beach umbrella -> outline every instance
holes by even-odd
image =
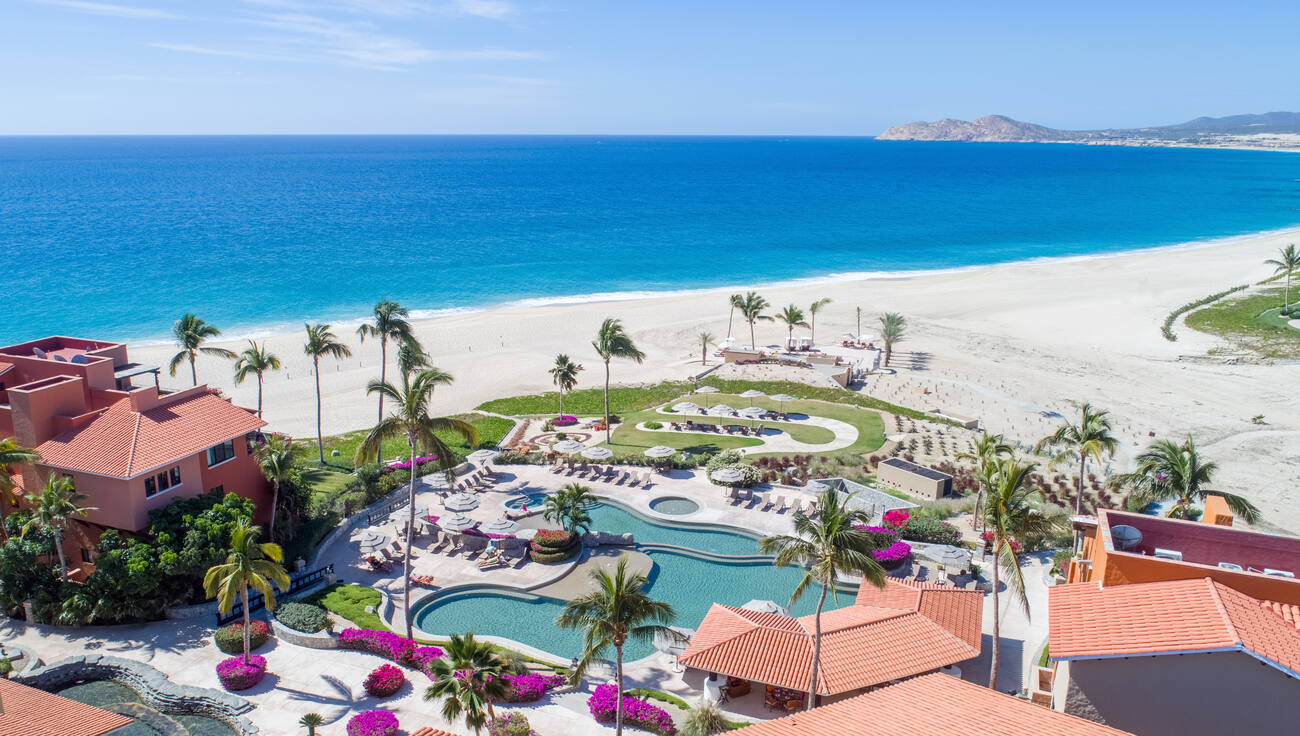
[[[706,385],[705,386],[701,386],[695,389],[695,393],[703,394],[707,394],[716,393],[720,390],[715,387]],[[709,403],[709,401],[706,396],[706,408]]]
[[[786,608],[770,600],[755,599],[741,606],[742,609],[768,613],[772,613],[784,616],[788,616],[788,612]]]
[[[446,531],[459,532],[474,527],[478,522],[467,516],[458,513],[440,519],[439,526]]]
[[[370,554],[389,544],[390,540],[388,536],[375,530],[366,530],[359,539],[360,549],[363,554]]]
[[[781,406],[781,411],[783,411],[783,404],[788,401],[795,401],[797,398],[786,394],[777,394],[770,397],[772,399],[778,401]]]
[[[728,417],[735,416],[737,412],[734,408],[724,404],[718,404],[707,411],[710,416],[723,417]]]
[[[817,481],[808,481],[803,488],[806,492],[819,496],[829,488],[827,484]]]
[[[539,530],[532,528],[520,528],[515,534],[516,538],[524,540],[532,540],[533,538]]]
[[[856,341],[857,337],[854,333],[848,332],[844,332],[846,333],[842,333],[842,338],[852,341]]]
[[[677,452],[675,448],[661,445],[657,445],[648,449],[643,452],[643,455],[653,458],[665,458],[671,456]]]
[[[683,653],[691,638],[695,633],[694,629],[672,626],[667,628],[676,633],[676,637],[663,632],[656,632],[654,639],[654,645],[659,651],[672,656],[678,656]]]
[[[740,410],[737,413],[742,417],[753,420],[760,419],[767,414],[767,410],[761,407],[750,406]]]
[[[700,408],[696,403],[685,401],[676,404],[672,407],[673,411],[680,414],[696,414]]]
[[[469,454],[466,459],[477,465],[483,465],[499,454],[499,451],[491,449],[482,449]]]
[[[567,439],[553,444],[552,449],[563,454],[568,455],[581,451],[586,446],[575,440]]]
[[[945,568],[953,568],[964,569],[969,565],[969,553],[965,550],[949,545],[936,545],[924,550],[922,554],[945,566]]]
[[[745,474],[740,470],[733,466],[724,467],[712,472],[710,478],[721,483],[733,483],[741,481],[745,478]]]
[[[478,497],[474,495],[466,493],[459,493],[451,496],[447,499],[444,505],[449,511],[460,512],[469,511],[478,507],[480,502]]]
[[[484,533],[503,535],[513,535],[520,529],[520,525],[516,521],[504,518],[498,518],[482,526],[481,529]]]
[[[752,406],[754,398],[762,397],[766,395],[764,392],[752,389],[750,389],[738,395],[742,398],[750,399],[750,406]]]
[[[595,446],[582,450],[581,455],[585,458],[598,461],[610,458],[614,453],[606,447]]]

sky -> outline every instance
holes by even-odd
[[[1152,0],[1079,3],[933,0],[923,3],[792,0],[112,0],[0,0],[0,134],[234,134],[425,133],[873,135],[894,124],[948,117],[969,119],[995,113],[1054,127],[1078,129],[1169,124],[1203,116],[1300,109],[1294,29],[1300,26],[1300,3],[1251,0],[1236,3]]]

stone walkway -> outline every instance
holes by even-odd
[[[804,453],[836,451],[848,447],[857,441],[860,431],[854,426],[846,422],[825,417],[800,415],[801,419],[791,419],[786,421],[760,420],[771,431],[783,425],[798,425],[815,426],[830,430],[834,435],[832,442],[816,444],[800,442],[792,438],[788,432],[769,431],[755,438],[763,442],[761,446],[741,448],[743,453],[774,452]],[[696,432],[685,430],[675,430],[666,425],[658,430],[648,429],[641,422],[636,428],[641,431],[696,435],[703,437],[713,437],[742,436],[715,432]],[[694,419],[705,419],[724,424],[730,421],[738,422],[747,421],[739,418],[713,417],[702,415],[695,417],[667,412],[661,406],[657,412],[671,420]]]

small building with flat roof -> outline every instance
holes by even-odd
[[[889,458],[880,462],[877,467],[877,482],[919,497],[935,500],[951,495],[953,477],[940,471],[898,458]]]

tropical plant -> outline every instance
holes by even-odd
[[[175,377],[178,366],[183,362],[188,361],[191,368],[193,385],[197,386],[196,358],[199,352],[217,357],[235,360],[236,356],[232,351],[222,348],[203,346],[206,340],[220,335],[220,330],[193,314],[187,313],[174,324],[172,331],[180,350],[171,358],[169,365],[169,374]]]
[[[7,540],[8,534],[4,521],[7,510],[17,506],[17,499],[15,495],[17,485],[13,480],[13,471],[20,465],[37,463],[40,459],[40,455],[36,450],[20,446],[11,438],[0,439],[0,534]]]
[[[857,330],[855,334],[859,340],[862,338],[862,332],[861,323],[863,310],[860,306],[855,308]]]
[[[61,579],[66,582],[68,577],[66,557],[63,548],[64,533],[73,517],[84,515],[97,507],[81,507],[80,502],[85,500],[88,496],[76,492],[71,478],[52,472],[47,477],[43,488],[21,532],[24,536],[32,529],[40,529],[50,534],[60,563]]]
[[[319,323],[315,325],[305,324],[307,339],[304,345],[304,353],[312,358],[314,367],[317,410],[317,425],[319,460],[324,465],[322,426],[322,399],[320,385],[320,369],[319,362],[322,357],[331,357],[339,359],[353,355],[349,348],[338,340],[330,330],[330,324]]]
[[[569,483],[553,494],[548,494],[544,501],[543,518],[562,525],[565,530],[571,534],[578,534],[589,529],[592,522],[588,509],[599,501],[589,487],[576,483]]]
[[[792,304],[780,310],[774,318],[787,326],[788,340],[792,337],[794,327],[809,327],[806,316],[802,309]]]
[[[220,614],[228,614],[237,599],[241,602],[244,622],[244,641],[243,662],[249,664],[251,622],[248,601],[249,586],[263,594],[267,610],[275,611],[274,587],[287,591],[290,584],[289,576],[281,564],[283,558],[281,548],[274,543],[258,543],[260,528],[241,521],[232,531],[226,561],[208,569],[203,582],[205,593],[217,599]]]
[[[643,362],[646,355],[636,347],[618,319],[606,318],[599,329],[595,340],[592,341],[592,346],[605,364],[604,411],[606,442],[611,439],[609,400],[610,378],[610,362],[614,357],[630,359],[639,364]]]
[[[275,540],[275,525],[279,502],[281,487],[297,481],[301,476],[301,447],[294,444],[292,438],[286,435],[273,435],[254,451],[254,458],[265,478],[271,483],[273,491],[268,538]]]
[[[991,534],[995,564],[991,565],[992,575],[992,592],[994,605],[990,678],[990,689],[997,689],[1000,647],[1000,623],[1001,619],[999,571],[1006,573],[1008,587],[1022,607],[1028,619],[1030,612],[1025,583],[1017,553],[1022,538],[1031,535],[1047,535],[1057,523],[1057,519],[1043,514],[1034,501],[1041,501],[1041,491],[1030,482],[1030,476],[1037,467],[1036,463],[1019,461],[1014,458],[1001,458],[992,474],[988,498],[984,510],[986,527]]]
[[[263,407],[263,381],[265,372],[269,371],[280,370],[282,366],[279,357],[267,350],[265,344],[259,345],[251,339],[247,341],[249,346],[238,355],[235,365],[234,381],[236,385],[242,384],[249,376],[256,375],[258,384],[257,416],[261,418]]]
[[[1261,517],[1259,510],[1252,502],[1242,496],[1209,488],[1219,465],[1212,461],[1203,461],[1190,434],[1181,444],[1168,440],[1158,440],[1136,458],[1133,472],[1116,476],[1111,479],[1112,486],[1131,489],[1135,501],[1144,506],[1153,502],[1173,502],[1166,516],[1173,518],[1192,519],[1194,503],[1203,503],[1207,495],[1212,494],[1222,496],[1233,513],[1249,523],[1257,523]]]
[[[473,425],[461,419],[430,416],[429,404],[437,386],[450,384],[454,379],[450,374],[436,368],[426,368],[416,373],[402,373],[400,385],[374,380],[367,385],[367,394],[380,393],[393,400],[396,410],[384,418],[370,431],[357,448],[355,462],[361,464],[376,456],[383,442],[391,438],[406,437],[413,464],[421,448],[435,459],[452,487],[455,483],[454,469],[458,458],[437,432],[450,432],[458,434],[472,447],[478,444],[478,433]],[[418,468],[412,467],[409,482],[406,550],[413,549],[415,520],[415,490],[419,475]],[[405,610],[410,610],[410,556],[406,555],[403,562]],[[406,625],[406,638],[413,638],[412,624],[407,616]]]
[[[820,517],[812,519],[802,510],[796,511],[793,518],[794,534],[763,537],[758,544],[761,553],[775,555],[774,564],[779,567],[795,566],[806,569],[790,598],[791,608],[812,584],[821,588],[816,610],[808,695],[805,706],[810,709],[815,706],[821,650],[821,617],[827,594],[836,596],[840,578],[851,573],[861,574],[864,582],[881,588],[885,586],[886,571],[872,555],[875,545],[872,536],[858,526],[870,525],[870,515],[866,512],[849,508],[853,493],[843,498],[834,489],[828,488],[819,496]]]
[[[751,333],[751,349],[758,351],[755,335],[755,322],[760,321],[773,321],[773,317],[762,314],[770,306],[769,302],[755,292],[751,291],[746,293],[736,305],[742,316],[749,325]]]
[[[356,332],[362,345],[366,337],[378,338],[381,350],[381,369],[380,382],[386,381],[387,347],[390,339],[404,346],[410,344],[417,353],[424,353],[413,333],[412,327],[406,318],[410,311],[392,300],[383,300],[375,305],[371,322],[359,325]],[[378,399],[378,409],[377,420],[382,420],[384,396],[381,394]],[[376,460],[382,460],[381,452]]]
[[[299,719],[298,724],[308,730],[308,736],[316,736],[316,728],[324,724],[325,720],[321,715],[313,712],[306,714]]]
[[[975,440],[973,452],[956,454],[956,459],[972,461],[976,467],[974,473],[978,484],[977,497],[974,507],[976,511],[974,521],[978,524],[981,520],[978,510],[982,508],[983,495],[991,485],[1000,460],[1014,455],[1014,448],[1006,442],[1004,435],[983,433]]]
[[[696,340],[699,341],[701,348],[701,364],[706,366],[707,362],[708,347],[715,343],[715,337],[707,330],[701,329],[697,331]]]
[[[574,362],[565,354],[558,354],[553,365],[548,371],[558,389],[560,410],[559,414],[564,415],[563,401],[565,393],[569,392],[576,386],[579,372],[584,369],[582,365]]]
[[[727,720],[715,701],[705,699],[687,712],[678,733],[682,736],[709,736],[731,730]]]
[[[828,297],[823,297],[812,302],[809,306],[808,313],[810,321],[810,339],[815,345],[815,322],[817,314],[832,302],[832,299]]]
[[[668,627],[676,613],[670,604],[651,599],[644,590],[650,582],[644,575],[627,571],[628,557],[620,556],[613,575],[601,568],[594,568],[589,573],[594,589],[569,601],[555,621],[558,627],[582,631],[583,637],[583,654],[571,675],[572,682],[576,683],[594,660],[611,647],[615,650],[615,693],[623,692],[623,648],[627,641],[652,641],[656,635],[680,640],[680,635]],[[624,716],[622,698],[616,698],[615,718],[616,734],[621,736]]]
[[[1284,292],[1284,309],[1289,311],[1290,305],[1289,299],[1293,272],[1300,267],[1300,253],[1293,242],[1284,248],[1279,249],[1279,258],[1266,260],[1265,265],[1275,266],[1275,273],[1286,273],[1286,284]]]
[[[906,319],[899,313],[884,313],[879,318],[881,329],[881,339],[884,346],[884,366],[889,366],[892,355],[893,346],[905,338]]]
[[[1042,439],[1035,447],[1035,452],[1040,453],[1049,448],[1063,448],[1070,452],[1059,454],[1049,460],[1048,468],[1057,466],[1072,454],[1077,454],[1079,458],[1079,472],[1075,508],[1075,514],[1082,514],[1087,460],[1091,458],[1100,463],[1104,453],[1114,453],[1118,447],[1118,440],[1112,434],[1112,426],[1109,411],[1097,409],[1087,402],[1079,404],[1080,418],[1078,424],[1072,424],[1067,420],[1052,434]]]
[[[467,725],[478,733],[489,719],[495,719],[493,702],[504,699],[508,694],[507,665],[494,646],[486,642],[476,641],[472,631],[462,636],[452,635],[445,649],[445,657],[433,661],[430,675],[434,682],[427,688],[424,698],[428,700],[443,699],[441,712],[445,719],[453,722],[463,714]]]
[[[727,338],[730,338],[732,334],[732,328],[735,311],[740,308],[744,303],[745,297],[739,293],[730,295],[729,300],[729,313]]]

